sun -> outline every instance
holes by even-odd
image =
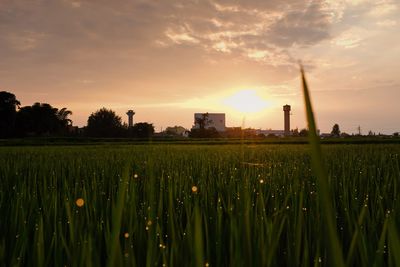
[[[261,111],[268,107],[269,103],[265,100],[260,97],[255,90],[249,90],[243,90],[239,91],[232,95],[226,98],[222,101],[225,105],[233,109],[238,112],[245,113],[256,113]]]

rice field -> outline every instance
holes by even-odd
[[[143,145],[62,146],[42,147],[0,147],[0,261],[2,266],[312,266],[333,266],[335,254],[322,216],[324,211],[321,205],[315,177],[311,169],[311,160],[308,145],[184,145],[149,144]],[[346,266],[400,266],[400,248],[399,235],[400,145],[325,145],[323,150],[336,226],[336,232]]]

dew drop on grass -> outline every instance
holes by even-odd
[[[197,193],[198,189],[197,186],[193,185],[191,190],[192,190],[193,193]]]
[[[83,199],[82,198],[78,198],[75,202],[78,207],[82,207],[84,204],[85,203]]]

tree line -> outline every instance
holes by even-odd
[[[100,137],[125,137],[148,138],[154,134],[154,127],[151,123],[143,122],[136,123],[132,128],[123,123],[121,117],[117,115],[110,109],[102,108],[92,113],[88,119],[87,126],[80,129],[72,126],[72,121],[69,117],[73,112],[64,107],[60,109],[54,107],[47,103],[41,103],[37,102],[30,106],[22,106],[13,93],[4,91],[0,91],[0,138],[9,138],[33,136],[75,136]]]
[[[102,108],[92,113],[89,117],[86,126],[82,128],[74,127],[72,121],[69,117],[73,112],[64,107],[59,109],[47,103],[41,103],[37,102],[30,106],[22,106],[13,93],[4,91],[0,91],[0,138],[14,138],[34,136],[75,136],[98,137],[119,137],[148,138],[154,135],[154,128],[153,124],[145,122],[139,122],[130,127],[126,123],[122,123],[122,119],[112,109]],[[267,137],[272,138],[277,136],[270,134],[266,136],[259,134],[253,129],[242,129],[238,127],[231,128],[222,133],[217,131],[214,127],[209,126],[213,124],[206,112],[203,116],[195,118],[195,123],[198,127],[192,128],[188,135],[193,138],[263,138]],[[181,136],[186,132],[186,128],[179,126],[167,128],[163,134],[173,136]],[[334,124],[328,137],[349,137],[350,135],[340,131],[339,124]],[[292,129],[290,135],[292,137],[304,137],[308,135],[308,129]],[[400,134],[397,132],[392,135],[397,138]],[[369,136],[374,135],[370,130]],[[361,130],[359,130],[359,136],[361,136]]]

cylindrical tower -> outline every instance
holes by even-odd
[[[128,110],[128,112],[126,113],[128,116],[128,127],[133,127],[133,117],[135,114],[136,113],[132,110]]]
[[[290,134],[290,116],[291,106],[289,105],[285,105],[283,106],[284,116],[284,132],[285,136],[289,136]]]

